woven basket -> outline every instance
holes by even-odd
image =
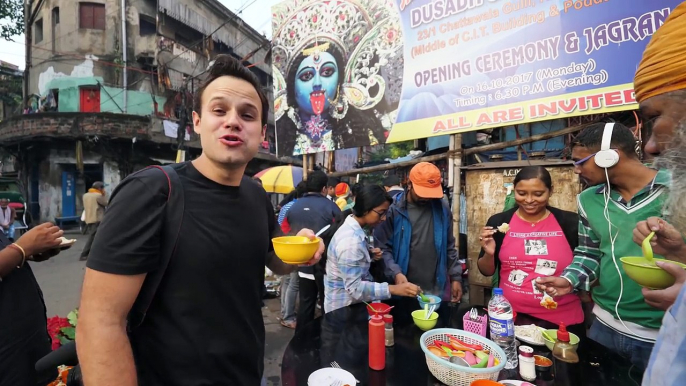
[[[500,371],[504,368],[506,361],[506,354],[496,343],[473,333],[457,329],[434,329],[423,334],[420,339],[420,345],[425,354],[428,368],[433,375],[440,381],[449,386],[469,386],[473,381],[485,379],[497,381]],[[436,340],[448,342],[448,335],[453,336],[462,341],[469,344],[479,344],[491,352],[499,361],[499,365],[489,368],[469,368],[450,363],[449,361],[441,358],[430,352],[427,347]]]

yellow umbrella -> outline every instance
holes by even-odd
[[[267,168],[253,176],[260,179],[264,188],[267,192],[287,194],[293,190],[297,184],[301,182],[303,177],[303,168],[290,165]]]

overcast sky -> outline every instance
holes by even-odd
[[[243,20],[261,33],[265,33],[269,39],[271,36],[271,7],[283,0],[218,0],[234,13],[244,8],[240,15]],[[25,66],[25,52],[24,35],[15,37],[13,42],[0,39],[0,60],[17,65],[23,70]]]

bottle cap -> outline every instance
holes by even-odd
[[[520,355],[524,356],[522,357],[526,357],[530,358],[534,356],[533,352],[534,352],[532,348],[528,346],[520,346],[519,349]]]
[[[557,334],[557,338],[559,341],[566,342],[570,342],[569,334],[564,323],[560,323],[559,328]]]
[[[371,317],[371,321],[377,323],[382,323],[383,321],[383,320],[382,316],[378,315],[375,315]]]
[[[383,316],[383,319],[384,323],[393,323],[393,316],[388,314],[387,314]]]
[[[503,295],[503,291],[502,288],[494,288],[493,290],[493,294],[496,295]]]

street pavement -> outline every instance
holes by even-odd
[[[30,263],[44,296],[48,318],[57,315],[64,317],[72,310],[78,307],[86,261],[79,261],[80,253],[87,239],[76,230],[66,230],[65,237],[78,239],[77,243],[71,248],[54,257],[48,261],[40,263]],[[264,374],[268,386],[276,386],[281,384],[281,363],[284,350],[293,335],[293,330],[282,327],[278,320],[280,309],[279,299],[265,299],[265,306],[262,310],[266,333],[265,358],[265,370]]]

